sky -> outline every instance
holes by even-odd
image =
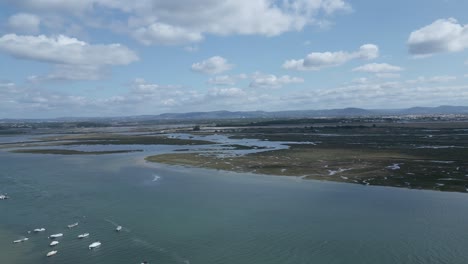
[[[468,0],[401,0],[387,1],[353,0],[72,0],[0,0],[0,118],[36,118],[147,115],[175,112],[214,111],[220,110],[241,111],[263,110],[268,111],[326,109],[353,107],[372,109],[391,109],[417,106],[468,105]]]

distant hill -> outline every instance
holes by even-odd
[[[234,112],[226,111],[200,112],[178,113],[169,113],[153,116],[151,117],[158,119],[231,119],[254,118],[295,118],[314,117],[323,116],[327,117],[332,116],[356,116],[371,115],[376,114],[369,110],[354,108],[346,108],[344,109],[316,110],[303,110],[281,111],[270,112],[262,111],[238,111]]]
[[[250,118],[268,117],[269,113],[262,111],[251,111],[245,112],[237,111],[233,112],[227,111],[214,111],[210,112],[199,112],[177,113],[167,113],[159,115],[152,116],[159,119],[229,119]]]
[[[0,119],[0,122],[8,123],[15,122],[83,122],[89,121],[94,122],[104,122],[108,121],[125,122],[137,121],[178,120],[184,121],[189,120],[205,120],[226,119],[279,118],[299,118],[334,117],[361,117],[365,116],[408,115],[428,115],[451,114],[468,114],[468,106],[450,106],[444,105],[436,107],[415,107],[404,109],[372,109],[352,108],[313,110],[297,110],[269,112],[263,111],[220,111],[198,112],[176,113],[167,113],[156,115],[122,116],[123,117],[66,117],[51,119]]]
[[[153,119],[195,119],[230,119],[253,118],[298,118],[321,117],[348,117],[371,116],[396,115],[423,115],[446,114],[468,114],[468,106],[439,106],[437,107],[416,107],[405,109],[374,109],[350,108],[336,109],[314,110],[302,110],[280,111],[271,112],[259,111],[239,111],[235,112],[225,111],[201,112],[177,113],[168,113],[152,116],[146,116],[147,118],[151,117]]]
[[[414,107],[402,110],[398,113],[403,114],[468,114],[468,107],[464,106],[439,106],[437,107]]]

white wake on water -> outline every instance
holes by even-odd
[[[161,179],[161,177],[155,174],[152,176],[154,177],[152,181],[155,182]]]
[[[105,218],[104,220],[109,223],[113,225],[115,226],[113,227],[116,227],[123,226],[109,219]],[[131,230],[127,228],[123,227],[122,230],[122,231],[131,232]]]

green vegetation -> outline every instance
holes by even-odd
[[[384,125],[352,125],[320,126],[246,127],[230,132],[233,138],[254,138],[267,141],[298,142],[290,145],[289,149],[259,152],[246,155],[226,155],[222,152],[214,153],[199,152],[195,153],[172,153],[148,157],[147,161],[178,165],[183,165],[242,172],[249,172],[272,175],[295,176],[310,179],[345,182],[369,185],[377,185],[421,189],[465,192],[468,184],[468,123],[451,123],[438,123],[417,124],[412,123]]]
[[[368,149],[336,149],[315,147],[310,145],[293,145],[290,149],[262,152],[239,156],[229,156],[201,153],[177,153],[165,154],[147,157],[147,161],[178,165],[183,165],[241,172],[249,172],[272,175],[295,176],[311,179],[356,183],[370,185],[377,185],[423,189],[434,189],[446,191],[465,191],[464,185],[468,183],[465,176],[466,168],[463,161],[441,161],[428,159],[423,156],[412,156],[392,150],[381,151]],[[394,163],[400,169],[393,169]]]

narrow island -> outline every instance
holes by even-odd
[[[444,191],[467,192],[468,178],[468,135],[462,133],[468,128],[468,123],[456,123],[438,122],[373,124],[359,123],[336,124],[291,126],[291,119],[283,122],[277,120],[272,124],[253,123],[245,126],[227,127],[216,129],[216,133],[226,133],[232,138],[254,138],[264,141],[275,141],[286,142],[287,148],[276,150],[266,150],[245,154],[237,154],[230,152],[210,152],[198,151],[179,153],[169,153],[147,157],[146,161],[176,165],[180,165],[232,171],[285,176],[293,176],[308,179],[343,182],[367,185],[375,185],[419,189]]]

